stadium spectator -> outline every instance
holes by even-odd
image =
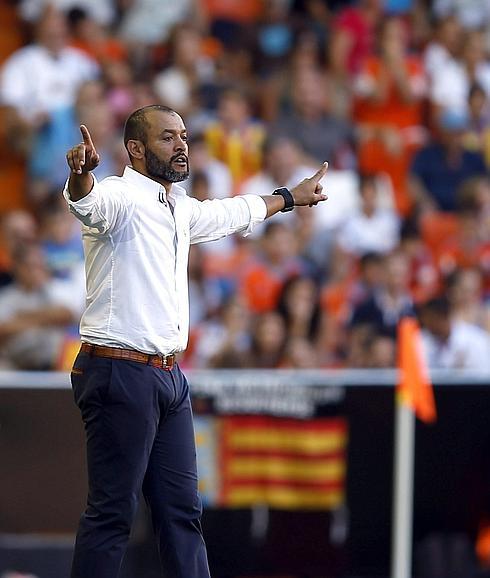
[[[261,81],[276,73],[283,67],[283,63],[289,56],[293,49],[295,38],[295,22],[290,16],[290,4],[281,0],[270,0],[263,3],[263,12],[259,20],[249,33],[252,37],[249,44],[253,54],[253,67]]]
[[[271,137],[264,141],[262,154],[263,158],[262,170],[256,173],[244,182],[240,189],[240,194],[246,194],[252,192],[262,194],[262,192],[280,187],[289,187],[294,182],[304,179],[311,170],[311,165],[304,162],[304,156],[296,140],[290,137],[285,136],[281,137]]]
[[[248,354],[251,340],[250,331],[251,320],[246,307],[242,300],[236,296],[229,298],[213,316],[196,327],[191,337],[191,362],[194,367],[244,367],[249,365]]]
[[[321,291],[321,301],[322,317],[320,343],[320,351],[325,364],[336,363],[344,345],[347,322],[351,315],[351,308],[350,297],[354,289],[357,278],[356,261],[354,257],[343,252],[338,245],[333,247],[330,253],[329,274]]]
[[[312,342],[304,337],[292,336],[288,336],[287,340],[284,346],[284,351],[280,365],[281,368],[298,369],[310,369],[319,367],[321,365],[317,350]]]
[[[426,79],[420,58],[408,53],[408,32],[401,17],[391,17],[383,20],[379,30],[378,51],[365,60],[355,81],[355,95],[354,118],[359,126],[359,166],[361,171],[375,173],[386,172],[392,180],[397,209],[403,216],[410,212],[411,204],[406,188],[406,178],[413,153],[425,142],[426,132],[423,126],[422,103],[426,93]]]
[[[467,369],[475,371],[490,371],[490,338],[488,332],[473,324],[460,320],[454,320],[449,302],[445,297],[439,297],[431,300],[422,306],[420,313],[420,317],[423,328],[422,335],[422,341],[429,367],[436,369]]]
[[[110,35],[108,28],[98,21],[93,13],[78,6],[76,6],[69,11],[67,15],[71,36],[71,46],[79,49],[98,62],[100,66],[104,66],[111,62],[124,62],[128,57],[128,53],[126,47],[119,39],[114,36]]]
[[[477,84],[473,84],[470,89],[468,100],[469,117],[468,122],[468,127],[464,135],[463,142],[464,148],[471,151],[479,152],[483,157],[486,163],[487,168],[490,169],[490,96],[487,95],[481,86]]]
[[[203,38],[198,28],[185,24],[180,24],[173,29],[170,38],[168,66],[155,75],[153,81],[153,88],[159,100],[169,106],[179,109],[183,115],[190,118],[190,122],[192,127],[192,118],[197,111],[196,106],[199,102],[199,97],[203,94],[207,87],[212,87],[214,82],[215,68],[212,59],[203,53]]]
[[[53,176],[49,170],[53,165],[58,166],[64,162],[64,151],[73,138],[73,108],[78,88],[86,81],[96,77],[98,70],[96,63],[82,52],[69,46],[67,26],[64,15],[49,6],[42,14],[36,26],[35,42],[14,52],[4,64],[0,73],[0,102],[12,108],[15,112],[11,120],[11,133],[28,156],[29,162],[29,176],[31,181],[28,185],[31,201],[37,203],[44,199],[50,186],[60,186],[64,180],[57,180],[57,173]]]
[[[275,368],[279,367],[283,359],[287,336],[285,324],[281,316],[277,312],[269,311],[254,317],[251,335],[251,345],[249,351],[249,355],[248,366],[255,368]]]
[[[481,212],[480,207],[475,198],[466,193],[460,202],[456,218],[456,226],[454,231],[444,239],[439,248],[437,256],[439,270],[443,276],[447,276],[454,272],[458,267],[479,267],[484,275],[485,290],[490,289],[490,232],[488,228],[488,220],[485,213]]]
[[[452,318],[457,321],[463,321],[480,327],[490,333],[490,308],[488,302],[484,301],[484,292],[483,277],[481,271],[477,268],[464,268],[457,269],[447,278],[446,282],[448,298],[452,312]]]
[[[405,255],[398,250],[384,257],[383,280],[379,287],[374,291],[372,296],[360,303],[354,308],[350,322],[350,327],[361,325],[367,325],[372,327],[376,334],[381,334],[395,337],[397,324],[402,317],[414,315],[414,309],[413,300],[410,293],[410,276],[409,263]]]
[[[197,325],[202,321],[214,317],[221,308],[223,304],[229,300],[235,292],[237,280],[233,275],[228,276],[221,272],[217,267],[211,272],[207,270],[208,265],[208,261],[205,250],[200,245],[196,245],[191,248],[189,255],[189,291],[192,299],[190,307],[190,318],[192,326]],[[216,259],[216,253],[210,255],[210,260]],[[215,243],[220,243],[220,241],[215,241]]]
[[[0,287],[9,284],[12,280],[11,272],[13,255],[19,246],[26,244],[32,243],[37,239],[38,227],[36,222],[32,214],[24,210],[14,210],[4,215],[0,224]]]
[[[257,21],[262,13],[263,9],[263,2],[260,0],[248,0],[246,3],[241,0],[227,0],[225,3],[220,0],[203,0],[203,10],[205,18],[209,23],[212,35],[218,39],[223,44],[227,50],[232,49],[243,42],[243,37],[247,27]]]
[[[195,196],[195,186],[194,182],[196,174],[201,174],[206,177],[208,184],[208,198],[225,198],[232,195],[233,187],[232,177],[228,166],[223,162],[211,156],[206,145],[206,141],[203,134],[197,133],[190,136],[190,158],[192,165],[189,179],[183,183],[184,188]],[[260,193],[256,189],[254,193]]]
[[[277,311],[284,320],[288,338],[297,338],[307,340],[312,344],[316,344],[319,334],[320,318],[320,312],[319,289],[314,279],[307,276],[296,276],[287,280],[283,286],[278,302]]]
[[[336,16],[332,27],[333,35],[329,51],[329,59],[332,67],[338,75],[354,75],[358,73],[365,59],[373,52],[376,34],[376,28],[382,17],[382,2],[378,0],[359,0],[359,2],[342,8]]]
[[[338,242],[343,251],[359,257],[366,253],[388,253],[395,249],[399,242],[400,221],[396,211],[385,208],[379,207],[379,188],[375,175],[361,175],[360,186],[361,206],[357,212],[347,217],[338,234]]]
[[[66,332],[70,326],[78,322],[84,303],[84,292],[77,290],[76,285],[51,279],[44,261],[41,247],[34,245],[22,245],[14,252],[12,269],[14,280],[12,284],[0,290],[0,340],[1,346],[0,363],[5,367],[28,370],[43,370],[56,368]]]
[[[433,76],[430,98],[437,112],[441,110],[448,110],[458,114],[468,114],[468,98],[472,84],[477,83],[482,87],[488,97],[490,94],[490,61],[486,55],[485,40],[484,34],[477,29],[466,33],[461,54],[461,58],[456,60],[452,59],[446,60]]]
[[[141,0],[137,2],[130,2],[124,10],[119,28],[119,33],[122,39],[130,43],[134,50],[140,49],[137,57],[146,56],[148,46],[153,46],[161,42],[167,41],[174,26],[185,21],[199,20],[202,15],[200,0],[181,0],[177,2],[167,2],[163,3],[159,0]]]
[[[51,276],[57,279],[69,280],[75,283],[80,280],[83,288],[83,247],[80,235],[80,227],[77,221],[68,211],[65,205],[59,197],[54,197],[43,206],[40,216],[40,238],[45,262]]]
[[[439,136],[429,143],[418,152],[413,160],[409,178],[410,193],[419,211],[430,210],[440,210],[453,213],[456,209],[457,188],[467,179],[474,176],[487,174],[483,157],[479,153],[468,151],[463,148],[463,135],[468,126],[467,115],[448,110],[441,113],[439,120]]]
[[[393,368],[396,364],[396,343],[394,338],[386,335],[377,334],[373,336],[366,348],[366,361],[368,367],[377,369],[384,368]]]
[[[118,61],[112,60],[105,63],[103,67],[103,77],[106,88],[106,97],[118,125],[122,125],[125,119],[131,111],[135,108],[136,92],[135,88],[136,82],[133,70],[127,61]]]
[[[440,291],[440,285],[439,272],[433,255],[429,247],[423,238],[418,224],[416,219],[406,219],[402,226],[400,236],[400,250],[404,253],[408,260],[410,265],[410,291],[415,303],[419,303],[424,302],[433,297]]]
[[[237,192],[243,181],[259,170],[262,160],[262,147],[265,136],[265,130],[261,123],[252,118],[251,103],[242,91],[235,88],[228,88],[222,92],[219,99],[217,120],[208,124],[204,134],[207,145],[211,156],[225,163],[230,170],[233,180],[234,191]]]
[[[331,253],[333,249],[334,245],[335,234],[334,230],[326,227],[314,217],[316,216],[309,207],[295,212],[291,225],[294,229],[296,242],[298,249],[298,254],[305,264],[309,274],[320,282],[323,282],[329,275]]]
[[[287,225],[279,221],[275,221],[267,224],[263,236],[259,241],[260,248],[253,261],[242,274],[239,288],[245,299],[248,307],[254,313],[263,313],[274,310],[277,306],[282,288],[287,279],[305,272],[305,263],[299,258],[293,232]]]
[[[453,15],[448,15],[436,21],[433,32],[432,39],[424,50],[423,57],[424,67],[430,81],[439,71],[447,66],[451,67],[457,65],[457,60],[460,54],[463,38],[463,30],[458,20]]]
[[[355,135],[353,126],[345,120],[337,118],[332,114],[329,99],[327,78],[321,71],[312,69],[296,70],[295,76],[292,80],[292,110],[284,111],[270,128],[272,136],[277,137],[283,136],[295,140],[307,156],[312,164],[328,159],[331,168],[344,169],[350,169],[355,168],[356,162],[354,152]]]
[[[15,110],[18,131],[23,129],[31,134],[42,128],[49,129],[56,120],[55,115],[74,104],[77,90],[85,81],[95,78],[98,72],[96,63],[80,51],[68,46],[68,32],[65,17],[54,9],[48,6],[44,11],[36,24],[35,42],[13,53],[1,69],[0,98],[2,104],[10,106]]]

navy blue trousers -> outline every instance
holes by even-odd
[[[197,486],[196,453],[188,383],[177,365],[169,371],[135,362],[94,357],[86,353],[79,353],[71,374],[75,402],[80,409],[86,432],[88,479],[89,484],[87,507],[80,520],[70,578],[116,578],[120,570],[141,490],[150,510],[162,566],[162,576],[166,578],[209,578],[207,558],[200,523],[202,508]]]

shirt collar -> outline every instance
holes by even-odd
[[[123,174],[123,178],[136,186],[143,191],[157,195],[161,192],[163,192],[166,198],[168,193],[165,187],[156,181],[135,170],[131,166],[126,166]],[[187,194],[184,188],[179,185],[174,183],[171,190],[171,197],[185,196]]]

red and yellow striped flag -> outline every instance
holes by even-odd
[[[347,425],[343,418],[319,418],[306,421],[265,416],[236,416],[222,418],[220,434],[221,505],[231,507],[248,507],[258,503],[281,509],[334,509],[344,502],[345,492]]]

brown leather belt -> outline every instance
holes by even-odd
[[[175,354],[165,355],[148,354],[129,349],[116,348],[91,344],[84,342],[81,346],[81,351],[87,353],[92,356],[132,361],[171,371],[175,362]]]

